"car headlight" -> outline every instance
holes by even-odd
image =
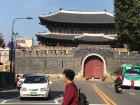
[[[40,91],[47,91],[47,88],[41,88]]]
[[[22,86],[21,91],[27,91],[27,88],[23,87]]]

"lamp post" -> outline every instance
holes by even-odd
[[[14,25],[16,20],[23,19],[34,19],[31,17],[27,17],[23,18],[14,18],[12,22],[12,30],[11,43],[11,47],[10,51],[11,49],[10,54],[10,72],[15,72],[15,64],[14,66],[15,62],[15,54],[14,41],[14,35],[16,35],[14,31]]]

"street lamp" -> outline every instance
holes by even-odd
[[[15,64],[14,66],[15,62],[15,55],[14,42],[14,35],[16,35],[14,31],[14,25],[16,20],[23,19],[34,19],[31,17],[27,17],[23,18],[14,18],[12,22],[12,32],[11,41],[11,45],[10,58],[10,72],[15,72]]]

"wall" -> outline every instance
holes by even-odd
[[[62,73],[64,69],[69,68],[75,69],[78,73],[78,70],[80,70],[80,58],[75,58],[74,56],[74,52],[71,50],[56,50],[53,49],[49,50],[42,50],[38,51],[34,50],[30,51],[20,51],[16,53],[16,72],[19,73],[41,73],[58,74],[56,73],[60,74]]]
[[[8,89],[12,88],[10,89],[15,88],[15,73],[5,72],[0,72],[0,90]]]
[[[64,50],[65,49],[48,49],[38,50],[36,51],[35,49],[30,51],[20,51],[16,53],[16,72],[19,73],[35,73],[60,74],[62,73],[64,69],[69,68],[74,69],[77,74],[81,72],[82,66],[82,62],[85,57],[90,54],[98,54],[102,56],[105,59],[107,67],[106,68],[107,72],[109,73],[113,72],[114,69],[119,67],[123,64],[126,63],[124,64],[132,63],[130,64],[140,65],[140,54],[139,54],[136,52],[122,52],[120,53],[112,49],[108,46],[102,46],[98,47],[93,45],[93,47],[87,45],[87,47],[82,47],[80,46],[76,48]]]

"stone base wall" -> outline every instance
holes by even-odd
[[[64,58],[60,57],[33,57],[29,58],[26,57],[22,58],[17,58],[16,61],[16,72],[19,73],[43,73],[48,74],[46,73],[51,74],[62,74],[63,70],[66,69],[71,69],[75,70],[75,71],[78,75],[79,70],[81,70],[81,63],[80,65],[81,60],[79,58],[69,57],[62,57]]]
[[[82,62],[85,57],[90,54],[97,54],[101,56],[105,59],[107,73],[111,73],[114,69],[119,67],[123,64],[129,64],[140,65],[140,54],[137,53],[139,52],[122,52],[120,53],[110,48],[98,48],[98,49],[94,47],[87,48],[85,47],[79,47],[81,48],[76,48],[72,50],[67,50],[67,52],[59,53],[55,53],[58,52],[62,52],[57,49],[52,49],[51,52],[47,50],[33,51],[20,51],[16,53],[16,61],[15,65],[16,73],[34,73],[53,74],[62,74],[63,70],[66,69],[73,69],[76,73],[76,74],[80,76],[80,73],[82,73]]]

